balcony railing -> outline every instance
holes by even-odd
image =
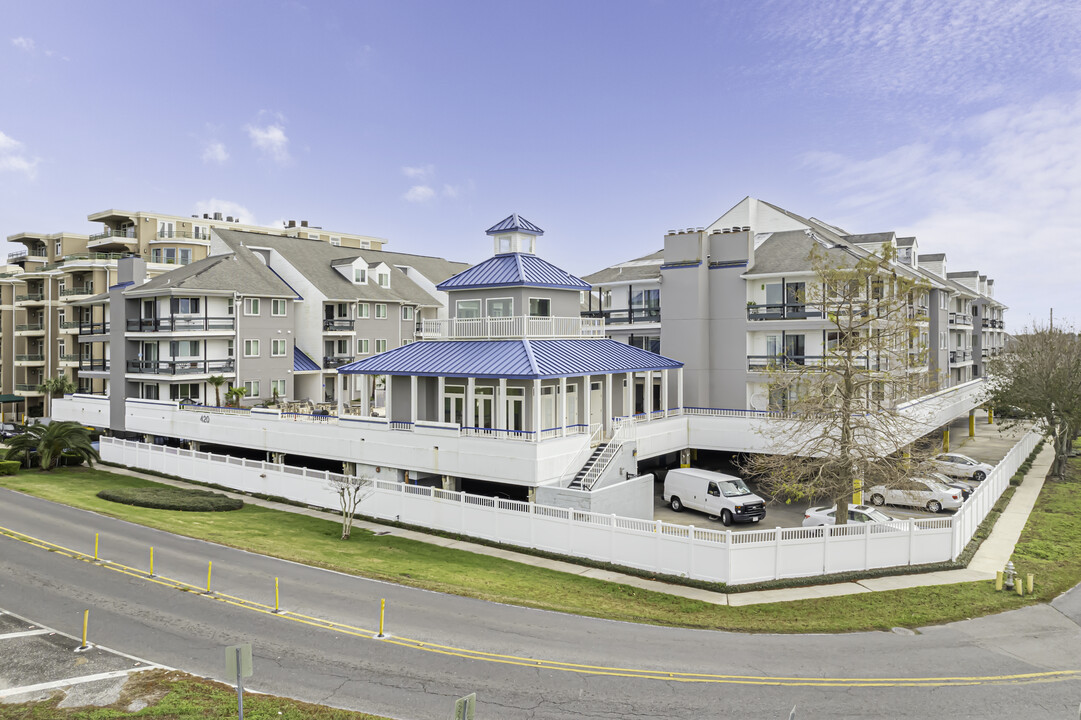
[[[87,285],[79,287],[66,288],[60,291],[60,297],[67,297],[81,295],[93,295],[93,285]]]
[[[782,303],[780,304],[753,304],[747,306],[747,320],[805,319],[810,318],[822,318],[821,308],[807,303]]]
[[[66,353],[60,355],[60,362],[79,362],[80,356],[76,353]]]
[[[16,383],[14,386],[15,391],[20,392],[41,392],[39,389],[39,384],[25,383]]]
[[[128,361],[126,365],[126,372],[136,374],[175,375],[214,374],[233,373],[235,369],[235,360],[231,358],[215,360],[198,359],[182,360],[154,361]]]
[[[972,319],[971,315],[950,312],[949,317],[949,325],[972,325]]]
[[[107,227],[104,232],[95,234],[89,236],[88,242],[92,242],[103,239],[115,237],[117,238],[134,239],[135,237],[135,233],[134,228],[127,228],[123,230],[115,230]]]
[[[582,313],[582,317],[603,319],[608,324],[625,324],[661,322],[661,311],[659,307],[648,307],[646,308],[639,308],[608,310],[600,310],[586,311]]]
[[[840,366],[844,360],[838,356],[804,355],[747,355],[747,366],[749,371],[796,370],[803,368],[821,369]],[[856,356],[854,360],[856,368],[884,372],[889,370],[889,359],[885,357],[878,357]]]
[[[323,319],[323,332],[332,332],[345,331],[350,332],[354,330],[355,324],[355,320],[346,318],[340,318],[336,319]]]
[[[15,332],[23,332],[44,331],[44,325],[41,321],[37,323],[19,324],[15,326]]]
[[[15,362],[44,362],[45,358],[43,354],[15,354]]]
[[[80,323],[77,321],[64,321],[59,324],[60,329],[65,330],[70,329],[74,329],[78,328]]]
[[[949,363],[954,364],[959,364],[971,361],[972,359],[972,353],[969,351],[950,351]]]
[[[325,356],[323,359],[323,367],[327,369],[336,368],[353,362],[355,356]]]
[[[98,335],[110,333],[110,322],[79,322],[79,335]]]
[[[82,371],[99,372],[107,372],[110,368],[109,360],[103,359],[96,359],[80,358],[78,370]]]
[[[929,320],[928,308],[922,307],[907,307],[907,319],[921,322],[925,322]]]
[[[41,269],[42,271],[62,268],[66,263],[78,261],[109,260],[117,260],[131,255],[128,253],[78,253],[65,256],[59,260],[45,265]]]
[[[15,302],[38,302],[44,300],[44,293],[27,293],[25,294],[20,294],[15,296]]]
[[[421,320],[417,333],[420,339],[470,339],[561,338],[594,337],[604,337],[604,321],[598,318],[510,316],[506,317],[459,318],[452,319]]]
[[[197,316],[185,317],[172,316],[163,318],[128,318],[125,329],[129,332],[171,332],[225,330],[230,331],[235,329],[235,318],[231,316],[213,317],[201,317]]]
[[[202,241],[209,241],[209,234],[198,232],[174,230],[159,230],[156,234],[156,239],[192,239]]]

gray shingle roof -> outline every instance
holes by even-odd
[[[653,253],[605,268],[581,278],[592,285],[601,285],[614,282],[624,282],[637,280],[656,279],[660,277],[664,251],[663,249]]]
[[[871,244],[880,246],[885,243],[891,243],[895,238],[895,233],[891,232],[881,232],[865,234],[847,235],[844,239],[852,243],[859,244]]]
[[[213,256],[162,274],[141,285],[132,287],[126,294],[140,295],[171,290],[229,291],[249,296],[276,296],[293,298],[297,295],[286,283],[249,252]]]
[[[808,272],[812,270],[811,262],[809,257],[811,248],[817,244],[837,267],[855,267],[858,255],[848,247],[842,246],[824,247],[803,230],[773,232],[754,252],[754,266],[744,275],[749,276],[787,272]]]

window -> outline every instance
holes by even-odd
[[[308,239],[318,240],[319,239],[319,235],[315,233],[308,233],[307,236]]]
[[[386,288],[390,288],[390,276],[389,272],[385,271],[380,271],[377,275],[377,281],[380,286]]]
[[[209,228],[206,226],[192,225],[192,234],[193,238],[200,239],[209,239]]]
[[[462,319],[478,318],[481,314],[481,302],[478,298],[474,300],[460,300],[456,301],[456,317]]]
[[[341,237],[330,236],[329,241],[330,245],[335,246],[341,246]]]
[[[159,389],[157,384],[144,384],[142,397],[145,399],[151,399],[155,400],[159,399]]]
[[[387,319],[387,308],[386,304],[375,304],[375,315],[376,319]]]
[[[199,340],[184,340],[182,341],[170,341],[170,353],[171,357],[187,358],[200,356]]]
[[[272,339],[271,343],[271,357],[283,357],[286,355],[287,347],[287,340],[283,339]]]
[[[235,314],[235,302],[234,298],[227,298],[227,315],[231,316]]]
[[[530,298],[529,302],[530,306],[530,316],[539,317],[549,317],[551,314],[551,302],[549,298]]]
[[[411,306],[402,306],[402,319],[406,321],[412,320],[414,316],[414,308]]]
[[[364,249],[368,249],[372,246],[370,240],[360,240],[360,247]]]
[[[370,303],[358,303],[357,308],[357,317],[360,319],[368,319],[370,316]]]
[[[282,397],[286,397],[286,380],[282,379],[271,381],[271,390],[272,396]]]
[[[387,348],[387,339],[375,339],[375,353],[381,353],[386,352]]]
[[[336,341],[336,351],[337,355],[342,356],[346,356],[349,354],[350,344],[350,340],[347,338],[341,338]]]
[[[244,342],[244,357],[258,357],[260,354],[260,346],[259,348],[260,341],[257,339],[246,339]]]
[[[62,240],[57,240],[55,244],[55,257],[58,258],[62,257]]]
[[[179,251],[179,264],[184,265],[190,264],[192,260],[192,253],[191,249],[181,248]]]
[[[287,313],[287,301],[284,299],[272,299],[271,316],[285,317]]]
[[[367,272],[366,268],[354,268],[354,283],[359,284],[367,284]]]
[[[228,338],[226,348],[226,358],[234,358],[234,340]]]
[[[366,338],[359,338],[357,341],[357,355],[365,355],[369,353],[369,340]]]
[[[174,400],[187,399],[198,400],[200,396],[199,385],[194,383],[183,383],[179,384],[174,384],[170,385],[170,399]]]
[[[498,242],[498,253],[504,254],[512,252],[512,237],[509,235],[502,235],[497,238]]]
[[[247,391],[246,397],[255,398],[259,397],[260,391],[260,382],[257,380],[244,381],[244,386]]]
[[[494,298],[486,300],[486,308],[487,316],[492,317],[510,317],[513,313],[513,300],[510,298]]]
[[[173,297],[170,302],[171,314],[198,314],[200,311],[200,298],[196,297],[189,298],[185,297]]]
[[[244,314],[247,316],[258,316],[260,313],[260,298],[244,298]]]

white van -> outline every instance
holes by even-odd
[[[726,527],[733,522],[757,522],[765,517],[765,501],[751,492],[739,477],[698,469],[683,468],[669,470],[664,481],[663,498],[677,513],[685,507],[704,512],[713,517],[719,517]]]

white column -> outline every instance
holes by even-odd
[[[385,375],[385,415],[388,422],[392,419],[392,375]]]
[[[591,431],[591,376],[587,375],[582,377],[582,387],[580,409],[581,416],[580,423],[586,426],[585,434],[589,435]]]
[[[475,427],[475,378],[468,376],[466,387],[466,426],[470,428]]]
[[[559,377],[558,390],[560,397],[561,430],[560,435],[564,437],[567,435],[567,425],[568,421],[567,404],[567,383],[565,377]]]
[[[677,387],[676,391],[677,397],[677,408],[681,413],[684,407],[683,400],[683,392],[684,388],[683,381],[683,368],[681,367],[677,369]]]
[[[358,376],[363,379],[363,391],[361,395],[361,412],[364,417],[369,417],[371,413],[371,398],[369,389],[370,387],[370,383],[374,383],[375,376],[366,375]]]
[[[418,419],[418,377],[414,375],[410,377],[410,392],[411,396],[410,401],[410,408],[411,412],[410,417],[410,421],[414,428],[414,430]]]
[[[653,371],[645,371],[644,375],[643,398],[644,402],[643,407],[647,422],[652,419],[653,403]]]
[[[661,400],[665,419],[669,416],[670,403],[669,392],[669,371],[666,369],[661,370]]]
[[[610,434],[612,429],[612,418],[614,414],[614,410],[612,392],[612,385],[613,375],[610,373],[604,375],[604,393],[602,405],[604,410],[602,419],[603,427],[603,432],[606,436]]]
[[[344,397],[347,391],[349,379],[349,375],[343,375],[339,374],[337,377],[338,388],[337,397],[337,416],[342,417],[344,410]]]
[[[534,433],[533,438],[535,442],[539,442],[540,438],[541,424],[541,380],[538,378],[533,381],[533,405],[532,409],[533,421],[533,429]]]
[[[634,401],[635,393],[634,391],[635,377],[633,372],[626,372],[626,385],[624,391],[624,414],[631,420],[635,412]]]
[[[507,429],[508,422],[506,410],[507,378],[499,378],[496,390],[496,395],[495,400],[496,404],[495,413],[496,420],[495,427],[501,430]],[[501,433],[496,433],[497,437],[501,436]]]
[[[441,422],[445,422],[444,407],[445,409],[445,378],[441,376],[437,378],[437,406],[438,420]]]

